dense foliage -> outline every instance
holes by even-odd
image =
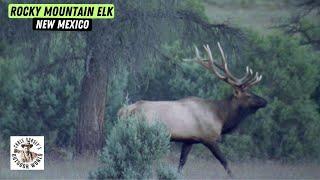
[[[22,44],[16,47],[13,45],[7,44],[2,51],[3,55],[0,59],[0,95],[1,99],[0,106],[0,127],[1,135],[4,140],[0,143],[7,147],[10,135],[46,135],[47,150],[51,150],[56,147],[71,147],[74,130],[74,126],[77,115],[77,100],[79,92],[77,89],[79,85],[81,75],[81,71],[78,70],[82,63],[64,60],[72,55],[78,53],[81,48],[81,43],[71,49],[69,44],[73,44],[68,37],[70,34],[63,35],[59,33],[50,36],[51,41],[41,40],[35,47]],[[26,53],[21,53],[21,51],[30,51],[35,53],[31,56]],[[52,68],[46,70],[47,65]],[[45,58],[43,52],[47,52]],[[60,63],[63,66],[56,66]]]
[[[107,140],[107,144],[101,155],[102,166],[98,171],[94,172],[90,175],[90,178],[97,179],[142,179],[151,178],[153,174],[152,166],[159,166],[160,161],[163,156],[166,155],[169,149],[170,136],[164,125],[157,122],[151,125],[146,122],[143,116],[139,115],[120,119],[113,128]],[[163,168],[163,164],[159,169],[160,176],[164,178],[167,177],[174,177],[174,172]]]
[[[318,60],[319,54],[313,52],[310,48],[300,46],[299,41],[300,40],[281,35],[274,36],[264,39],[255,39],[256,48],[249,54],[248,61],[253,64],[257,68],[266,73],[264,82],[260,92],[268,96],[269,102],[269,106],[263,111],[257,114],[253,123],[247,123],[251,135],[259,153],[271,158],[282,159],[317,158],[319,158],[319,152],[320,142],[315,140],[318,135],[319,137],[320,127],[319,107],[311,96],[319,84],[319,62]]]

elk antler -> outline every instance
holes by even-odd
[[[217,44],[218,44],[219,49],[222,59],[222,63],[221,65],[215,61],[214,61],[209,45],[205,45],[203,46],[207,54],[208,58],[209,59],[202,58],[197,47],[195,47],[196,55],[196,56],[193,60],[204,67],[205,68],[209,70],[213,73],[217,75],[219,79],[221,79],[229,84],[235,88],[242,90],[245,90],[261,81],[263,75],[259,75],[257,71],[254,76],[253,73],[252,69],[247,66],[245,75],[241,78],[237,78],[230,72],[224,52],[220,45],[219,41]],[[219,72],[221,72],[222,70],[223,74]]]

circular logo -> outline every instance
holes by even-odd
[[[43,140],[44,140],[43,136],[12,136],[11,139],[11,169],[14,170],[43,170],[44,153]]]

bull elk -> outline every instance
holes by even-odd
[[[214,74],[220,79],[231,85],[234,90],[233,95],[226,99],[222,100],[211,100],[195,97],[188,97],[174,101],[139,101],[126,107],[121,108],[118,113],[119,116],[127,116],[139,112],[144,114],[148,123],[157,119],[165,124],[170,132],[172,141],[183,142],[182,146],[178,171],[181,172],[193,144],[200,143],[207,147],[219,161],[230,176],[232,176],[232,173],[228,166],[227,161],[219,149],[217,142],[221,135],[232,132],[247,116],[254,113],[260,108],[264,107],[268,104],[266,100],[248,91],[249,88],[261,81],[262,76],[257,73],[253,74],[252,68],[247,67],[245,75],[241,78],[237,78],[230,72],[224,52],[219,43],[218,44],[222,59],[222,65],[214,60],[209,46],[205,44],[204,48],[207,54],[207,59],[200,57],[199,49],[195,48],[196,58],[189,60],[197,63]]]

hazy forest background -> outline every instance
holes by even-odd
[[[173,100],[189,96],[195,96],[212,99],[220,99],[228,96],[233,92],[230,87],[196,64],[181,62],[185,58],[194,57],[194,45],[200,47],[204,44],[209,44],[215,56],[218,57],[216,42],[221,42],[231,64],[231,69],[241,76],[247,65],[264,75],[263,81],[252,90],[268,100],[268,106],[246,120],[236,132],[223,137],[220,146],[229,161],[237,178],[320,178],[320,107],[320,2],[316,0],[184,0],[141,0],[115,1],[116,13],[115,21],[93,21],[93,32],[40,32],[31,30],[31,20],[8,20],[7,15],[7,1],[0,0],[0,178],[86,178],[105,163],[114,163],[107,160],[112,149],[101,151],[102,147],[111,147],[115,141],[120,142],[137,132],[133,129],[122,133],[124,126],[118,123],[116,113],[121,106],[143,99],[148,100]],[[10,172],[9,167],[8,147],[10,135],[45,135],[46,171],[29,173],[23,172]],[[182,177],[187,178],[226,178],[227,176],[217,160],[213,158],[209,151],[201,146],[196,146],[192,151]],[[168,169],[167,164],[175,169],[178,164],[180,145],[172,143],[168,147],[163,134],[162,140],[154,143],[164,143],[166,148],[155,151],[159,157],[149,157],[162,160],[166,167],[158,171],[168,176],[177,177]],[[133,169],[129,176],[116,176],[123,178],[134,177],[139,178],[150,177],[139,174]],[[157,131],[161,131],[161,127],[151,127]],[[102,157],[96,156],[102,152]]]

